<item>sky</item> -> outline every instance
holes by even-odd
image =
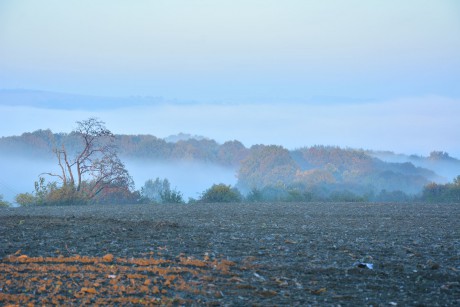
[[[55,108],[37,109],[28,107],[0,105],[1,118],[0,134],[4,136],[40,128],[67,132],[84,116],[96,115],[107,122],[109,128],[118,133],[148,133],[162,137],[181,132],[207,136],[217,140],[240,139],[247,146],[257,143],[275,143],[291,148],[319,144],[390,150],[406,153],[426,154],[435,149],[446,150],[460,157],[460,127],[458,123],[460,98],[460,2],[456,0],[351,0],[347,1],[333,0],[316,1],[300,0],[238,0],[226,1],[204,0],[159,0],[153,1],[89,0],[1,0],[0,5],[0,89],[27,89],[53,92],[110,97],[151,96],[189,103],[144,107],[107,108],[103,110],[61,110],[57,102]]]

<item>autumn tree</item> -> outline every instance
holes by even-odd
[[[207,189],[201,196],[200,202],[209,203],[219,203],[226,202],[224,203],[237,202],[241,202],[243,198],[241,194],[236,188],[232,188],[230,185],[220,184],[214,184],[211,188]]]
[[[271,146],[256,145],[251,147],[249,154],[242,162],[238,174],[238,186],[245,190],[257,188],[258,189],[271,185],[273,186],[281,183],[287,185],[292,182],[298,169],[298,166],[292,158],[288,150],[280,146],[270,145]]]
[[[429,202],[451,202],[460,203],[460,176],[457,176],[452,183],[442,184],[431,183],[425,186],[423,190],[422,196],[422,200]]]
[[[221,145],[218,150],[217,154],[218,162],[226,166],[233,167],[238,167],[243,160],[248,156],[249,150],[240,142],[236,140],[232,141],[228,141]]]
[[[111,131],[106,128],[104,122],[96,118],[90,118],[83,121],[78,121],[76,129],[70,134],[78,140],[77,146],[71,150],[67,150],[64,144],[59,147],[54,147],[54,151],[60,171],[56,173],[49,172],[43,174],[58,178],[61,184],[59,192],[65,194],[60,196],[58,192],[56,197],[73,198],[77,198],[86,201],[90,201],[106,189],[115,187],[126,188],[132,188],[134,184],[132,179],[123,163],[120,159],[117,153],[117,149],[114,145],[115,138]]]

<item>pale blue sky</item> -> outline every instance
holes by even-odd
[[[76,93],[118,96],[133,95],[148,95],[191,100],[228,102],[301,101],[318,96],[333,96],[354,98],[387,99],[433,95],[460,98],[460,1],[454,0],[357,1],[259,0],[234,0],[230,1],[196,0],[119,1],[115,0],[41,0],[1,0],[0,5],[0,88],[25,88]]]
[[[162,137],[181,132],[207,136],[221,142],[238,138],[247,146],[259,143],[282,145],[290,149],[318,144],[392,151],[428,155],[431,150],[443,150],[460,159],[460,0],[132,0],[0,0],[0,89],[25,89],[100,96],[163,96],[166,101],[174,99],[200,102],[200,104],[160,104],[152,106],[75,110],[11,105],[8,94],[0,97],[0,136],[17,135],[27,131],[50,128],[56,132],[70,132],[77,121],[96,115],[115,133],[150,134]],[[35,165],[24,174],[17,172],[20,162],[5,160],[2,170],[5,179],[0,179],[0,193],[9,197],[28,188],[21,185],[33,181],[45,166]],[[168,178],[179,184],[181,179],[165,173]],[[49,97],[71,97],[73,102],[76,96],[53,95]],[[5,190],[5,182],[11,182],[11,188]],[[197,172],[184,169],[180,174]],[[135,166],[130,170],[137,176]]]
[[[432,150],[445,150],[460,157],[460,1],[456,0],[335,0],[310,1],[306,0],[235,0],[229,1],[207,0],[140,0],[132,1],[110,0],[0,0],[0,89],[19,88],[89,95],[113,96],[148,95],[204,103],[199,105],[92,111],[39,110],[1,105],[0,135],[12,135],[41,128],[67,132],[71,130],[75,121],[90,116],[99,116],[116,133],[148,133],[162,137],[181,132],[203,135],[223,142],[230,139],[240,139],[248,146],[256,143],[279,144],[291,148],[320,144],[393,150],[397,152],[427,154]],[[213,107],[214,102],[230,103]]]

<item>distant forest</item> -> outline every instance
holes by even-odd
[[[281,146],[269,145],[257,145],[247,148],[241,142],[234,140],[220,144],[210,139],[182,134],[171,138],[163,139],[150,135],[115,135],[115,141],[121,159],[133,159],[142,161],[195,162],[219,165],[234,170],[238,180],[235,187],[250,201],[303,201],[307,200],[370,201],[409,201],[422,196],[428,186],[433,187],[433,183],[447,183],[455,177],[447,178],[442,170],[447,168],[460,174],[460,160],[450,157],[446,152],[433,151],[429,157],[399,155],[389,152],[377,152],[359,149],[342,148],[331,146],[315,146],[289,150]],[[70,152],[81,145],[73,133],[54,133],[49,130],[40,130],[30,133],[25,133],[20,136],[0,137],[0,153],[4,156],[11,155],[47,159],[53,158],[53,149],[64,145]]]

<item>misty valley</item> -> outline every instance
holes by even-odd
[[[150,135],[115,135],[96,117],[77,122],[71,133],[54,133],[48,129],[0,138],[0,304],[81,305],[170,305],[174,306],[281,305],[297,306],[316,305],[368,305],[377,306],[459,304],[458,272],[460,268],[458,222],[460,210],[460,161],[443,151],[433,151],[428,157],[389,152],[316,145],[291,150],[277,145],[254,145],[248,148],[236,140],[220,143],[205,137],[180,134],[163,139]]]
[[[0,307],[32,306],[344,306],[460,306],[460,0],[420,1],[346,1],[264,0],[222,1],[210,0],[116,1],[0,0]]]
[[[133,184],[117,188],[112,182],[98,192],[99,198],[92,199],[90,203],[131,203],[168,202],[157,197],[146,197],[147,181],[167,182],[167,191],[173,190],[181,196],[180,203],[203,201],[203,196],[206,192],[227,193],[223,191],[214,191],[210,188],[225,186],[229,192],[237,192],[238,198],[229,198],[234,201],[262,202],[285,201],[339,201],[354,202],[358,201],[385,202],[434,201],[459,201],[459,187],[460,161],[445,152],[435,150],[427,157],[386,152],[318,145],[291,150],[275,145],[255,145],[248,148],[236,139],[220,144],[210,138],[181,134],[163,139],[150,135],[112,135],[111,145]],[[70,155],[78,156],[82,149],[81,131],[74,130],[70,133],[54,133],[49,130],[39,130],[17,136],[0,138],[0,194],[10,203],[17,201],[17,196],[25,193],[29,196],[38,195],[37,186],[38,182],[43,194],[47,188],[58,189],[63,183],[59,168],[63,166],[63,158],[56,160],[57,154],[66,154],[66,159],[71,159]],[[94,174],[95,168],[89,164],[83,169],[89,174]],[[65,178],[71,168],[69,164],[62,174]],[[59,197],[48,204],[60,204]],[[164,193],[159,184],[155,193]],[[81,162],[88,163],[95,156]],[[62,147],[66,152],[58,152]]]

